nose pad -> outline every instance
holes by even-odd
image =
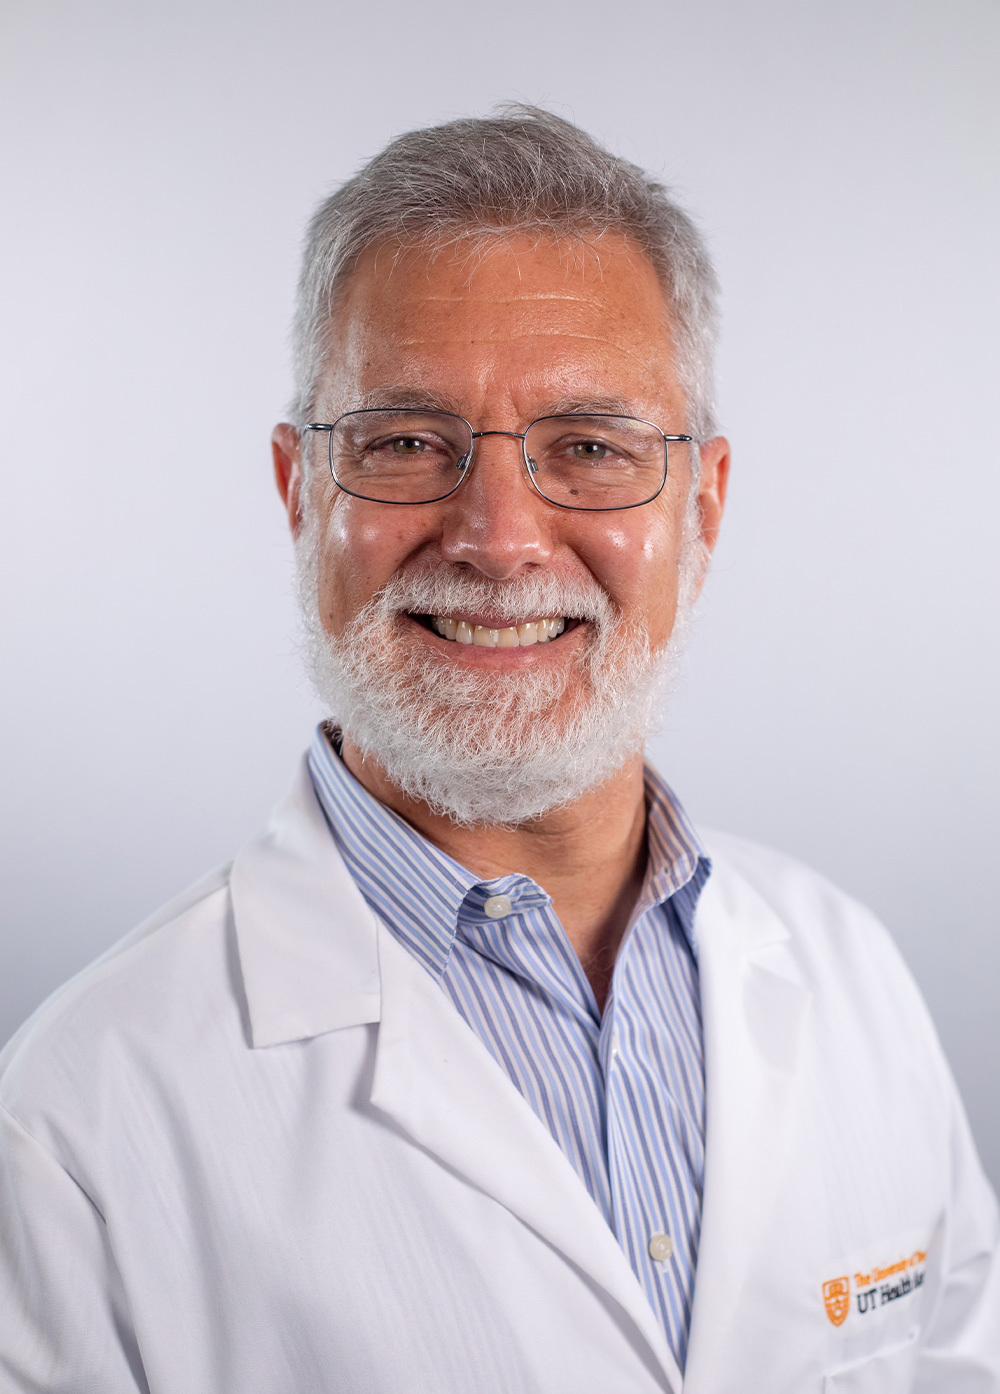
[[[538,467],[536,461],[529,455],[525,455],[530,472],[535,475],[538,471]]]
[[[471,457],[471,451],[459,457],[455,463],[455,467],[459,472],[464,474],[469,464]]]

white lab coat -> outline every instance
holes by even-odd
[[[305,774],[266,832],[222,871],[155,918],[53,998],[0,1056],[4,1132],[0,1144],[0,1391],[76,1394],[349,1394],[680,1394],[682,1381],[653,1312],[615,1239],[557,1144],[433,981],[370,912],[341,863]],[[997,1214],[924,1006],[884,932],[865,911],[804,869],[770,852],[727,839],[709,842],[716,864],[697,913],[707,1081],[707,1151],[703,1224],[684,1394],[899,1394],[909,1390],[969,1394],[1000,1390],[1000,1276]]]

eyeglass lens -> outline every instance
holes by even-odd
[[[648,422],[608,415],[545,417],[533,423],[525,434],[524,451],[535,487],[546,498],[565,507],[596,510],[630,507],[652,500],[663,486],[666,470],[666,445],[662,433]],[[461,483],[475,444],[469,424],[457,416],[433,411],[375,410],[354,412],[341,417],[330,434],[330,462],[335,479],[346,491],[370,500],[397,503],[429,502],[448,496]]]

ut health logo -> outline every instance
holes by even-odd
[[[826,1316],[836,1328],[843,1324],[851,1309],[851,1286],[853,1277],[855,1303],[859,1316],[866,1317],[886,1305],[909,1297],[922,1287],[925,1279],[924,1263],[927,1257],[926,1251],[919,1249],[891,1264],[873,1266],[867,1271],[860,1271],[828,1280],[821,1285]]]
[[[823,1296],[826,1313],[833,1326],[839,1326],[846,1320],[850,1307],[850,1283],[847,1275],[829,1280],[823,1283]]]

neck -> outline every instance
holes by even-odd
[[[341,755],[349,771],[373,796],[404,818],[432,843],[484,881],[515,873],[530,877],[548,893],[602,1008],[609,988],[615,957],[641,888],[646,862],[646,817],[642,754],[638,753],[607,782],[572,804],[524,825],[459,827],[418,800],[410,799],[391,784],[381,767],[345,738]]]

